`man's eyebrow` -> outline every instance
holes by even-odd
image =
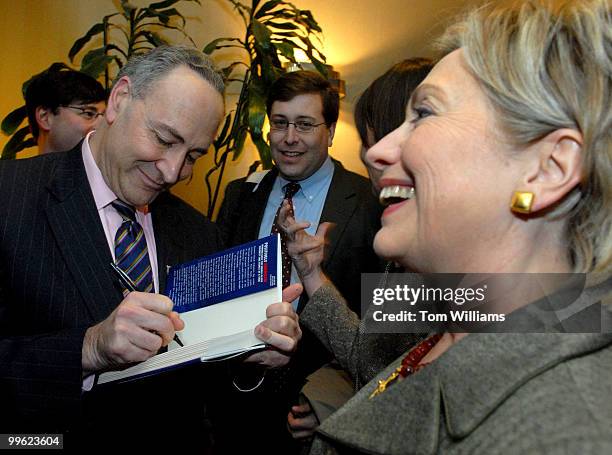
[[[76,102],[72,102],[71,105],[74,105],[83,108],[95,110],[97,109],[96,103],[90,103]]]
[[[301,120],[316,121],[316,118],[308,115],[298,115],[295,120]],[[276,114],[272,115],[273,120],[274,119],[278,118],[279,119],[285,119],[285,121],[288,117],[282,114]]]
[[[184,144],[185,142],[184,138],[180,134],[179,132],[169,125],[165,124],[155,123],[152,125],[154,129],[161,130],[170,134],[179,142]],[[188,152],[195,152],[204,155],[208,152],[208,148],[193,148]]]
[[[158,130],[161,130],[168,133],[174,137],[178,142],[183,143],[185,142],[184,138],[181,136],[179,132],[172,127],[166,124],[157,123],[153,123],[153,127]]]

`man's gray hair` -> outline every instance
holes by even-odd
[[[206,55],[196,49],[183,46],[170,46],[164,45],[156,48],[145,54],[141,54],[131,57],[127,63],[122,67],[114,82],[113,87],[122,77],[126,76],[130,79],[133,97],[141,99],[146,95],[152,85],[177,67],[184,66],[194,71],[213,86],[222,95],[224,91],[224,83],[222,77],[215,68],[211,59]]]

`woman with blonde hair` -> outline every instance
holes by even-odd
[[[380,197],[387,205],[374,246],[379,255],[421,273],[586,274],[589,285],[577,300],[590,304],[608,299],[612,285],[612,161],[611,121],[612,23],[608,0],[574,0],[555,6],[536,1],[522,1],[510,6],[490,5],[473,11],[448,31],[442,41],[445,55],[412,95],[404,123],[369,150],[366,158],[382,172]],[[560,330],[547,333],[436,333],[392,363],[319,427],[311,453],[612,453],[612,334],[594,330],[589,333],[564,333]],[[290,218],[283,221],[291,241],[290,250],[311,300],[299,318],[334,352],[341,363],[358,355],[363,363],[369,352],[352,352],[351,346],[336,344],[331,334],[346,313],[345,303],[318,267],[323,236],[308,237],[302,230],[305,225]],[[506,300],[531,293],[518,278]],[[610,309],[601,307],[601,327],[612,328]]]

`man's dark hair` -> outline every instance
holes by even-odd
[[[434,64],[432,60],[425,58],[411,58],[396,64],[372,83],[360,96],[355,106],[354,117],[356,126],[363,144],[368,146],[367,130],[372,129],[375,143],[402,124],[406,115],[406,107],[412,93],[432,69]]]
[[[35,114],[37,107],[42,106],[57,115],[59,106],[66,106],[74,103],[85,104],[95,103],[107,100],[106,92],[102,85],[92,77],[80,72],[70,69],[62,64],[53,64],[48,69],[33,77],[29,82],[24,95],[29,123],[33,138],[38,139],[39,129]]]
[[[269,90],[266,104],[268,117],[270,116],[272,104],[276,101],[286,102],[291,100],[298,95],[307,94],[319,94],[322,100],[323,114],[326,126],[329,127],[338,120],[339,112],[339,95],[336,89],[331,86],[330,82],[318,73],[311,71],[295,71],[282,74],[272,85]]]

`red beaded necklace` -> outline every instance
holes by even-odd
[[[441,338],[443,334],[434,334],[420,343],[408,352],[408,353],[402,360],[401,365],[394,370],[386,379],[378,381],[378,386],[369,397],[370,399],[386,390],[387,386],[395,382],[400,377],[404,378],[414,373],[426,365],[427,363],[418,364],[435,345]]]

